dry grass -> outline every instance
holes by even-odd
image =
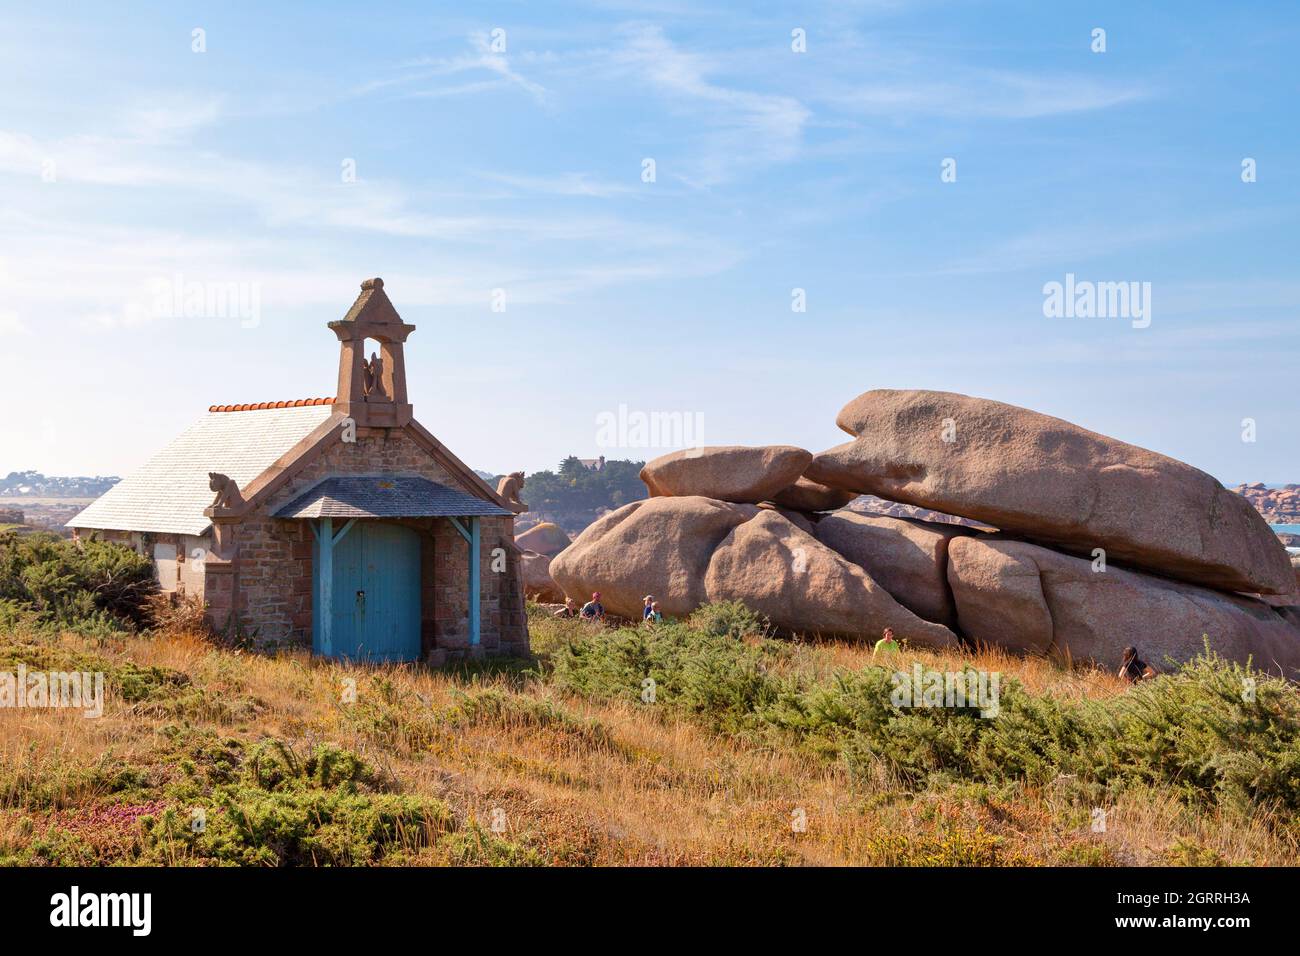
[[[181,714],[110,698],[103,717],[91,720],[67,711],[0,710],[0,858],[55,827],[73,827],[87,812],[117,803],[106,767],[142,774],[144,792],[162,794],[176,773],[164,728],[186,723],[241,740],[277,737],[303,752],[325,741],[360,754],[404,792],[444,802],[460,828],[479,826],[533,853],[537,861],[562,865],[978,864],[1295,863],[1295,848],[1260,820],[1192,811],[1167,793],[1133,794],[1110,808],[1105,833],[1092,832],[1090,812],[1065,786],[1003,794],[974,784],[908,794],[882,772],[873,781],[851,783],[842,764],[797,750],[750,744],[679,718],[648,719],[643,708],[561,695],[543,679],[514,671],[437,672],[414,666],[372,668],[315,660],[303,652],[269,656],[219,649],[197,636],[115,638],[92,643],[67,635],[59,639],[65,650],[90,650],[104,659],[179,672],[226,709],[199,703]],[[898,662],[953,670],[967,664],[1016,676],[1032,693],[1101,698],[1123,692],[1124,686],[1108,675],[990,651],[977,655],[901,654]],[[779,667],[821,674],[870,664],[870,649],[839,643],[798,644]],[[101,827],[89,840],[102,852],[129,862],[140,846],[129,824]],[[413,839],[402,863],[455,863],[444,847]],[[355,681],[356,704],[342,699]]]
[[[1124,692],[1129,686],[1114,674],[1091,667],[1064,667],[1046,658],[1020,656],[1002,648],[984,647],[975,652],[954,650],[902,650],[889,657],[887,663],[904,669],[919,661],[923,667],[941,671],[959,671],[967,667],[991,673],[996,672],[1017,678],[1029,693],[1036,695],[1048,693],[1073,699],[1092,699],[1110,697]],[[883,662],[873,655],[872,645],[858,642],[826,640],[822,641],[801,641],[795,644],[791,659],[782,666],[824,677],[837,669],[854,670]]]

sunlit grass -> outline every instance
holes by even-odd
[[[1084,773],[974,780],[938,773],[903,774],[892,760],[842,756],[834,735],[764,715],[722,721],[667,704],[656,708],[640,700],[640,680],[616,694],[577,691],[552,667],[570,646],[606,640],[608,633],[584,622],[556,621],[534,610],[530,617],[536,661],[431,670],[417,665],[368,667],[313,659],[303,651],[268,655],[225,649],[192,635],[0,638],[0,651],[34,641],[54,655],[87,655],[114,667],[157,668],[161,677],[132,702],[110,692],[103,718],[89,719],[62,710],[0,710],[0,860],[34,863],[152,863],[255,862],[256,852],[239,832],[212,830],[204,843],[186,835],[195,807],[219,815],[218,798],[297,821],[285,861],[305,863],[639,865],[946,865],[1285,864],[1297,861],[1295,820],[1287,808],[1215,802],[1158,780],[1099,786]],[[902,652],[886,666],[997,670],[1029,694],[1073,703],[1141,700],[1132,689],[1105,673],[989,650],[969,653]],[[863,645],[799,640],[774,642],[751,636],[740,640],[759,657],[762,679],[815,689],[880,664]],[[248,774],[260,742],[270,739],[306,765],[319,748],[355,755],[365,770],[344,784],[305,775],[276,790],[259,789]],[[222,746],[230,749],[229,781],[207,764]],[[1094,808],[1106,810],[1106,830],[1094,831]]]

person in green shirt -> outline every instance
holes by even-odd
[[[882,639],[875,643],[873,650],[873,658],[883,653],[895,653],[900,649],[900,645],[895,641],[893,630],[888,627],[884,629]]]

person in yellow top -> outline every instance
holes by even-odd
[[[882,639],[875,643],[873,650],[873,659],[883,653],[895,653],[900,650],[900,646],[896,641],[893,632],[891,628],[886,627],[883,632]]]

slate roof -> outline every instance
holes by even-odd
[[[236,411],[210,411],[133,474],[127,477],[66,523],[67,527],[202,535],[211,523],[203,513],[215,496],[209,487],[209,472],[227,474],[242,490],[332,414],[331,405],[315,404],[291,407]]]
[[[387,518],[458,517],[512,515],[510,511],[488,501],[419,476],[349,476],[328,477],[276,512],[278,518]]]

